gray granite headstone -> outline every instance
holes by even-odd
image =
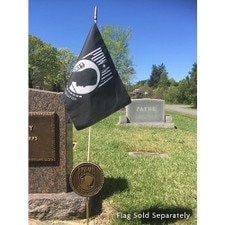
[[[126,107],[126,115],[128,119],[128,122],[133,123],[143,123],[156,122],[161,123],[159,122],[164,122],[164,100],[158,99],[133,99],[131,103],[127,106]]]

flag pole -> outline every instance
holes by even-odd
[[[86,197],[86,215],[87,225],[89,225],[89,207],[90,197]],[[91,127],[89,127],[88,142],[88,150],[87,161],[90,161],[90,152],[91,136]],[[97,8],[95,5],[94,14],[94,23],[97,23]]]
[[[88,142],[88,148],[87,161],[90,161],[90,151],[91,137],[91,127],[89,127]],[[89,204],[90,198],[88,197],[86,197],[86,217],[87,225],[89,225]]]
[[[91,127],[89,127],[88,141],[88,148],[87,161],[90,161],[90,152],[91,138]]]
[[[88,150],[87,157],[87,161],[90,161],[90,150],[91,136],[91,127],[89,127],[88,142]],[[86,217],[87,225],[89,225],[89,202],[90,198],[88,197],[86,197]]]
[[[89,197],[86,197],[86,215],[87,225],[89,225]]]

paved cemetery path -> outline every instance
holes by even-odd
[[[197,109],[190,108],[192,107],[189,105],[173,105],[165,104],[165,110],[167,110],[179,112],[186,114],[195,115],[197,115]]]

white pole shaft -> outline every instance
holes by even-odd
[[[91,127],[89,127],[89,131],[88,140],[88,148],[87,161],[90,161],[90,152],[91,138]]]

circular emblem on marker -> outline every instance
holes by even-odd
[[[75,193],[84,197],[90,197],[95,195],[102,189],[104,182],[104,175],[102,169],[96,164],[92,162],[81,162],[71,171],[70,178],[70,183],[71,187]]]

